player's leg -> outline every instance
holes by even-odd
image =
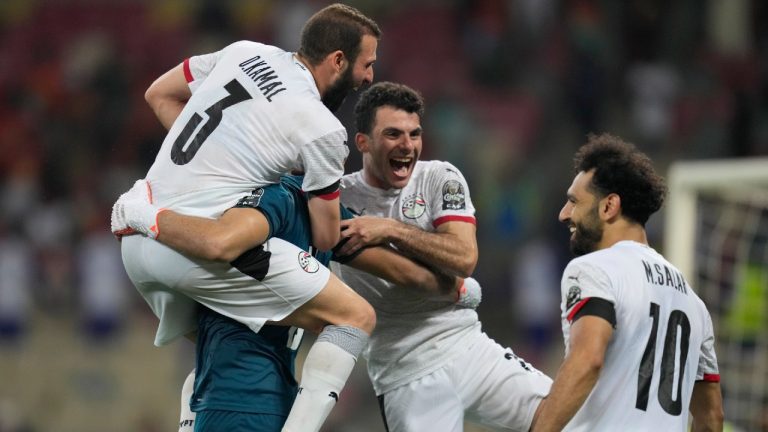
[[[198,267],[197,263],[155,241],[139,235],[125,236],[121,244],[123,262],[127,273],[137,290],[145,300],[159,320],[158,328],[154,342],[156,346],[166,345],[177,338],[194,332],[197,327],[197,314],[198,302],[177,290],[169,288],[178,285],[179,276],[194,270]]]
[[[451,363],[450,374],[454,378],[456,391],[460,393],[465,404],[466,416],[469,421],[487,426],[496,430],[525,431],[529,430],[538,407],[549,392],[552,380],[519,357],[511,349],[502,347],[482,332],[466,353]]]
[[[329,273],[327,282],[317,294],[284,319],[275,322],[282,325],[300,327],[318,334],[322,332],[324,327],[328,325],[357,327],[370,334],[375,326],[375,312],[368,302],[333,274]]]
[[[464,408],[462,402],[453,387],[452,381],[445,367],[379,396],[379,403],[383,419],[388,432],[418,432],[427,431],[462,432],[464,421]]]
[[[195,370],[193,369],[187,377],[184,382],[181,393],[180,410],[179,432],[193,432],[195,429],[195,414],[190,407],[190,400],[194,390]]]
[[[305,360],[298,394],[285,425],[284,431],[318,431],[338,400],[338,396],[347,380],[375,325],[375,314],[371,306],[361,297],[342,282],[335,275],[330,274],[328,283],[318,294],[279,324],[291,325],[315,331],[322,329]]]

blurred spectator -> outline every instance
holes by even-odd
[[[79,277],[81,317],[84,331],[94,342],[108,342],[112,340],[123,326],[126,313],[129,309],[133,289],[125,275],[119,245],[112,234],[108,231],[107,227],[101,224],[94,224],[86,233],[84,239],[80,245],[77,256],[77,268]]]
[[[524,347],[516,348],[524,358],[536,365],[542,364],[549,348],[556,338],[558,328],[560,292],[558,288],[560,282],[559,277],[562,271],[555,249],[545,236],[539,236],[520,245],[512,256],[516,258],[511,265],[512,314],[522,328]]]
[[[673,108],[680,91],[680,80],[675,70],[667,64],[638,62],[630,66],[627,75],[627,83],[629,92],[630,119],[642,143],[657,144],[657,145],[665,141],[670,134],[673,117]]]
[[[31,250],[29,245],[17,230],[7,226],[0,222],[0,343],[20,343],[19,338],[23,336],[27,329],[31,306],[31,293],[33,285],[34,263]]]

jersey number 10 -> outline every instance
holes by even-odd
[[[658,391],[659,402],[664,411],[674,416],[680,415],[682,411],[682,385],[688,351],[691,327],[688,318],[684,312],[679,310],[673,310],[669,317],[666,334],[664,342],[660,368],[660,381]],[[660,306],[655,303],[650,303],[650,315],[653,320],[652,329],[642,357],[638,375],[638,392],[636,402],[636,408],[645,411],[647,410],[650,388],[654,370],[656,344],[660,312]],[[678,370],[676,398],[672,398],[676,365]],[[675,364],[677,347],[678,331],[680,338],[679,364]]]
[[[190,162],[203,143],[208,137],[218,126],[222,119],[222,111],[227,108],[238,103],[252,98],[245,88],[235,79],[232,80],[223,87],[229,94],[205,110],[205,113],[209,116],[208,120],[202,127],[194,137],[188,147],[184,150],[185,145],[194,131],[195,131],[203,119],[200,114],[194,113],[181,132],[175,141],[171,151],[171,158],[174,163],[178,165],[184,165]]]

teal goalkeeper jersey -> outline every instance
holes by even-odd
[[[191,403],[192,411],[221,410],[287,416],[297,393],[297,383],[294,376],[295,349],[289,348],[293,335],[289,327],[265,325],[257,334],[238,322],[200,306],[196,352],[196,369],[195,388]],[[282,176],[280,185],[272,185],[254,190],[251,195],[240,200],[235,207],[250,207],[261,211],[269,221],[271,237],[281,238],[313,254],[319,262],[327,266],[332,256],[332,252],[316,252],[310,247],[311,231],[306,197],[301,188],[302,178],[298,176]],[[342,220],[354,217],[349,211],[342,207]]]

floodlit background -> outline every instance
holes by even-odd
[[[559,277],[568,259],[567,231],[556,219],[572,176],[571,157],[589,132],[609,131],[633,142],[653,157],[662,173],[675,160],[768,156],[768,4],[758,0],[552,0],[402,1],[362,0],[348,2],[377,20],[383,30],[374,79],[403,82],[421,91],[427,100],[423,159],[446,159],[460,168],[467,178],[477,211],[480,255],[476,276],[485,289],[479,313],[488,334],[553,376],[563,353],[559,322]],[[0,432],[176,431],[181,382],[193,365],[193,348],[186,340],[161,349],[152,346],[155,319],[125,276],[117,243],[109,232],[109,211],[114,200],[148,169],[165,133],[142,98],[152,80],[190,55],[214,51],[243,38],[296,50],[302,23],[328,1],[208,0],[1,0],[0,5]],[[383,431],[375,397],[359,365],[325,431]],[[650,241],[661,250],[664,214],[654,216],[649,226]],[[353,94],[338,115],[352,131]],[[348,171],[359,169],[361,160],[353,147],[347,165]]]

